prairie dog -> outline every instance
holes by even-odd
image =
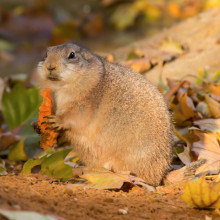
[[[54,123],[54,127],[58,127],[64,130],[66,138],[70,141],[75,151],[79,153],[80,159],[87,165],[91,167],[104,167],[115,172],[120,171],[130,171],[137,176],[143,178],[149,185],[158,186],[163,178],[170,164],[172,155],[172,126],[171,117],[164,99],[155,86],[150,83],[145,77],[135,72],[130,69],[117,64],[111,63],[75,44],[69,43],[47,48],[47,55],[43,61],[39,62],[38,67],[38,71],[41,89],[50,88],[54,96],[55,106],[55,118],[49,119],[50,123]]]

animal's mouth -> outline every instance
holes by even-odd
[[[47,78],[52,81],[60,81],[59,77],[57,76],[52,75],[54,76],[51,75],[48,75]]]

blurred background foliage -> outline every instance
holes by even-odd
[[[80,0],[61,0],[0,0],[0,75],[4,76],[13,74],[30,72],[43,55],[46,46],[51,45],[61,44],[67,41],[75,41],[95,51],[109,52],[118,47],[123,46],[155,33],[165,27],[169,27],[174,23],[183,19],[194,15],[209,8],[218,7],[220,3],[220,0]]]
[[[9,0],[0,0],[0,50],[10,50],[22,48],[28,50],[32,50],[34,46],[39,49],[41,46],[59,44],[68,41],[73,40],[81,42],[93,48],[104,51],[112,50],[113,46],[121,46],[150,34],[154,33],[163,27],[167,27],[175,22],[185,18],[190,17],[210,7],[216,7],[220,4],[220,0],[80,0],[82,1],[74,0],[71,1],[67,0]]]

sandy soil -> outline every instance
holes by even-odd
[[[215,211],[205,210],[199,210],[188,207],[181,200],[180,196],[183,191],[184,185],[172,186],[161,186],[156,189],[161,193],[148,193],[135,187],[127,192],[121,190],[117,191],[88,189],[81,185],[66,184],[49,179],[46,177],[14,175],[10,175],[0,177],[0,208],[10,210],[23,210],[36,211],[40,213],[53,215],[61,217],[65,219],[139,219],[207,219],[207,215],[213,219],[220,219],[220,216]],[[119,209],[127,210],[127,214],[121,214]],[[0,216],[0,220],[5,219]]]

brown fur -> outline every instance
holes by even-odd
[[[172,152],[172,131],[171,118],[166,103],[156,87],[151,84],[145,77],[134,72],[130,69],[103,60],[97,56],[75,44],[65,44],[58,46],[49,48],[47,58],[38,64],[38,70],[41,81],[40,85],[41,89],[48,88],[52,90],[56,104],[56,122],[65,132],[67,139],[71,141],[73,147],[79,154],[82,161],[89,166],[96,167],[104,167],[116,171],[123,171],[128,170],[140,177],[146,180],[147,183],[155,186],[159,185],[167,170],[170,164]],[[69,54],[73,51],[77,56],[72,59],[68,59]],[[53,81],[47,78],[48,75],[56,76],[57,81]],[[48,68],[54,69],[49,71]]]

